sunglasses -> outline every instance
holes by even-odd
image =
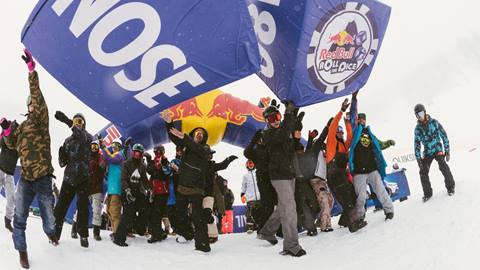
[[[73,120],[73,124],[76,125],[82,125],[84,124],[84,120],[80,118],[74,118]]]
[[[274,113],[267,116],[267,121],[270,123],[274,123],[281,120],[281,114],[279,113]]]
[[[98,151],[99,150],[99,146],[96,144],[91,144],[91,150],[94,151]]]

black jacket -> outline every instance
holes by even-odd
[[[206,172],[208,165],[208,153],[204,146],[208,138],[208,134],[206,130],[202,128],[195,128],[190,133],[188,137],[186,134],[182,140],[168,132],[169,137],[176,146],[186,147],[182,157],[182,162],[179,169],[179,191],[182,190],[188,189],[191,194],[197,193],[204,194],[206,185]],[[195,143],[192,138],[194,133],[197,129],[202,129],[205,134],[201,143]],[[166,123],[167,131],[174,127],[172,123]],[[186,193],[182,191],[181,193]]]
[[[3,136],[0,140],[1,142],[0,164],[0,169],[5,173],[9,175],[14,175],[18,158],[18,154],[16,150],[9,149],[6,145],[4,141],[4,140]]]
[[[92,137],[86,130],[73,127],[72,130],[72,135],[66,139],[64,143],[59,150],[59,159],[60,167],[65,167],[64,176],[63,180],[73,186],[76,186],[84,183],[89,180],[89,171],[90,149],[90,145],[92,141]]]
[[[220,163],[216,163],[215,161],[211,160],[208,162],[208,167],[206,173],[206,182],[205,195],[208,196],[213,196],[213,188],[214,182],[216,178],[216,173],[219,171],[224,170],[228,167],[231,162],[227,159],[226,159]]]
[[[270,128],[265,131],[264,138],[268,155],[268,161],[269,175],[271,180],[281,180],[294,179],[295,175],[295,171],[293,163],[295,148],[294,141],[291,134],[294,130],[296,119],[295,115],[293,113],[285,114],[285,115],[280,127],[278,128]]]
[[[224,198],[225,198],[225,209],[228,210],[233,210],[233,205],[235,198],[233,192],[229,189],[227,187]]]
[[[141,194],[146,196],[146,192],[151,189],[150,184],[147,177],[147,168],[145,164],[140,158],[139,160],[131,158],[123,163],[122,170],[121,178],[122,186],[122,190],[124,191],[128,188],[130,188],[132,195],[137,196]],[[135,172],[138,171],[138,173]]]
[[[254,140],[256,138],[253,138],[244,150],[244,156],[248,159],[252,160],[255,164],[256,168],[256,173],[263,176],[269,179],[268,174],[268,155],[266,146],[263,140],[263,143],[259,143]],[[265,131],[262,132],[265,133]]]

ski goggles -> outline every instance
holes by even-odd
[[[73,124],[76,125],[84,125],[85,122],[84,121],[82,118],[74,118],[73,120]]]
[[[281,121],[281,114],[279,113],[274,113],[267,116],[267,121],[270,123],[274,123],[280,121]]]
[[[121,148],[121,144],[117,143],[118,142],[113,142],[112,145],[112,147],[117,148]]]
[[[94,151],[95,152],[99,150],[99,145],[97,144],[91,144],[91,151]]]
[[[424,119],[425,117],[425,111],[418,111],[420,112],[416,112],[415,114],[418,120],[419,119]]]

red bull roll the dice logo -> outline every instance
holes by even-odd
[[[309,52],[307,55],[307,67],[310,78],[317,89],[327,94],[333,94],[341,91],[347,87],[372,61],[378,49],[378,39],[377,28],[373,14],[365,4],[354,2],[348,2],[338,6],[321,19],[316,29],[313,33],[309,47]]]

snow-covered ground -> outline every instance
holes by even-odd
[[[453,173],[457,183],[457,193],[452,197],[448,197],[443,186],[443,180],[435,164],[432,165],[431,178],[435,196],[427,203],[420,202],[422,194],[417,171],[414,163],[406,164],[412,195],[408,200],[401,203],[395,203],[395,218],[385,223],[383,213],[369,211],[366,218],[369,224],[366,228],[354,234],[349,233],[347,229],[339,229],[336,224],[338,219],[334,217],[335,231],[331,233],[321,233],[315,237],[300,235],[300,243],[306,250],[308,255],[301,258],[280,256],[281,244],[272,247],[266,242],[255,239],[255,234],[220,235],[220,241],[212,246],[212,252],[208,254],[194,251],[193,244],[178,244],[173,237],[169,237],[166,241],[152,245],[147,243],[145,238],[141,237],[126,240],[131,245],[126,248],[117,247],[108,240],[108,232],[102,232],[105,241],[97,242],[90,238],[90,248],[86,249],[80,247],[78,240],[71,239],[68,234],[70,229],[68,224],[64,229],[65,233],[58,247],[51,246],[42,232],[41,221],[37,218],[29,218],[27,236],[31,265],[32,269],[68,269],[72,270],[97,269],[161,269],[165,267],[172,269],[284,269],[302,269],[314,267],[318,269],[413,269],[425,270],[432,269],[474,269],[478,264],[475,256],[480,248],[480,218],[476,211],[480,201],[480,182],[473,169],[479,159],[480,151],[466,152],[457,155],[451,163]],[[0,227],[0,269],[18,269],[18,255],[14,249],[10,234]],[[0,214],[3,218],[5,200],[1,198],[0,203]]]

